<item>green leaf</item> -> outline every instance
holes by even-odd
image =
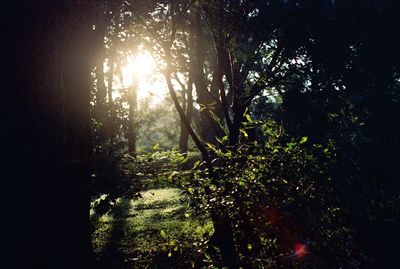
[[[168,180],[170,180],[171,181],[175,176],[179,174],[179,172],[178,171],[174,171],[168,176]]]
[[[217,150],[217,149],[214,145],[210,143],[206,143],[206,144],[212,151],[216,152]]]
[[[302,137],[299,143],[302,144],[306,143],[308,141],[308,137],[307,136],[303,136],[305,137]]]
[[[200,160],[197,160],[193,165],[194,168],[197,168],[201,162]]]
[[[253,121],[250,115],[248,114],[245,115],[246,118],[249,123],[253,123]]]
[[[160,233],[161,236],[166,239],[167,237],[167,235],[164,230],[161,230]]]
[[[296,144],[291,142],[287,144],[287,148],[288,150],[292,150],[293,148]]]
[[[249,242],[247,245],[247,248],[250,252],[252,250],[252,246]]]
[[[205,256],[208,261],[212,260],[211,259],[210,255],[208,253],[204,253]]]
[[[244,129],[240,129],[240,132],[247,138],[248,138],[248,134]]]
[[[160,146],[158,142],[157,144],[155,144],[152,148],[153,151],[157,151],[158,150]]]

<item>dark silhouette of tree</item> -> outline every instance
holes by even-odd
[[[189,72],[189,79],[188,77],[187,87],[182,81],[181,83],[180,79],[176,76],[175,80],[179,83],[181,87],[182,99],[182,108],[184,109],[187,120],[190,124],[192,122],[193,110],[193,81]],[[179,146],[179,151],[186,156],[188,151],[189,133],[187,129],[184,125],[182,121],[181,121],[180,125]]]
[[[291,49],[291,53],[300,53],[306,55],[308,66],[302,76],[294,77],[284,86],[282,119],[287,130],[294,136],[307,136],[314,142],[325,144],[335,144],[335,157],[330,172],[335,188],[338,201],[348,212],[347,219],[355,233],[366,259],[362,260],[361,267],[370,268],[397,268],[399,263],[393,250],[399,245],[398,226],[399,207],[394,205],[400,186],[396,178],[399,156],[399,134],[397,130],[400,123],[398,116],[399,111],[398,54],[392,52],[400,45],[396,25],[396,16],[400,10],[399,4],[394,1],[383,1],[378,3],[373,1],[335,1],[334,5],[325,2],[315,3],[301,3],[297,1],[292,1],[282,9],[282,23],[285,34],[285,39]]]
[[[10,1],[2,4],[1,12],[2,58],[2,83],[3,97],[1,101],[2,146],[1,159],[3,164],[2,173],[2,189],[9,193],[4,197],[8,204],[4,217],[4,236],[2,242],[5,246],[5,250],[3,264],[4,268],[91,268],[91,253],[89,219],[89,196],[91,143],[89,137],[89,100],[91,84],[91,73],[93,61],[92,42],[93,6],[90,2]]]
[[[129,107],[128,122],[127,132],[128,147],[128,151],[132,156],[136,156],[137,152],[137,146],[138,126],[138,122],[137,117],[138,119],[137,106],[138,106],[137,95],[138,86],[137,85],[133,85],[129,90],[127,94],[127,98]]]

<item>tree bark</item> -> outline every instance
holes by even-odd
[[[128,141],[128,150],[129,154],[135,157],[137,153],[136,143],[137,137],[138,128],[137,123],[137,85],[136,85],[131,88],[129,93],[128,94],[128,102],[129,108],[127,137]]]
[[[190,124],[192,119],[193,105],[193,82],[191,77],[189,73],[189,78],[187,87],[185,90],[185,112],[187,120]],[[179,149],[182,154],[187,155],[188,148],[189,134],[189,133],[183,122],[181,120],[180,130]]]
[[[105,54],[106,52],[104,41],[107,25],[104,12],[105,12],[104,8],[98,8],[97,20],[94,31],[95,35],[96,46],[97,50],[95,71],[96,79],[96,104],[99,108],[100,112],[106,113],[104,107],[106,102],[107,90],[106,92],[105,77],[103,67],[106,56]]]
[[[1,170],[2,190],[7,190],[6,201],[10,201],[4,214],[4,236],[1,241],[7,243],[2,252],[4,258],[1,265],[5,268],[92,268],[91,249],[89,229],[89,172],[88,167],[91,151],[89,137],[89,101],[91,82],[91,68],[92,58],[90,49],[93,23],[91,3],[42,1],[33,3],[29,1],[12,1],[1,8],[2,41],[1,50],[4,54],[1,65],[3,73],[1,84],[5,94],[1,101],[1,116],[2,128],[0,140],[5,143],[0,154],[6,168]]]
[[[217,137],[222,137],[224,133],[214,117],[219,117],[217,100],[213,100],[213,96],[218,97],[218,88],[212,87],[209,92],[203,68],[205,64],[206,48],[203,42],[204,42],[205,37],[202,31],[201,24],[201,19],[199,14],[195,12],[195,18],[193,18],[190,34],[190,46],[191,46],[189,54],[190,65],[190,69],[197,95],[197,103],[201,106],[200,115],[201,127],[200,134],[203,140],[214,145],[217,144]]]

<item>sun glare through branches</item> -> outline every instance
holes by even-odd
[[[121,69],[122,75],[122,84],[123,88],[131,88],[136,87],[138,92],[138,99],[141,100],[147,98],[151,99],[151,104],[155,105],[163,100],[167,93],[167,90],[161,76],[158,73],[157,66],[155,61],[150,53],[146,51],[141,51],[133,55],[128,56],[125,63],[123,64]]]

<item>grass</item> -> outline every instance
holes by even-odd
[[[187,199],[178,188],[164,188],[147,190],[141,193],[142,198],[135,200],[119,198],[113,213],[99,217],[92,215],[93,230],[92,243],[101,265],[105,268],[190,268],[202,249],[205,241],[213,231],[211,222],[207,217],[192,216],[187,213]]]

